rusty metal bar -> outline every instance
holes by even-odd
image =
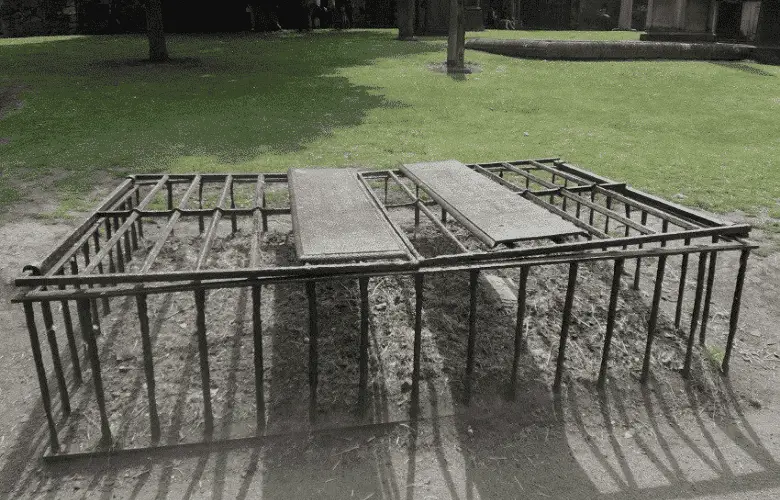
[[[142,273],[148,273],[164,245],[169,235],[171,234],[176,223],[181,216],[181,211],[175,211],[171,216],[167,223],[161,230],[152,248],[147,255],[139,272]],[[192,181],[189,187],[181,198],[179,205],[179,210],[183,210],[187,206],[188,200],[196,186],[200,185],[200,177],[196,176]]]
[[[24,308],[33,357],[38,379],[42,402],[48,425],[50,445],[53,453],[59,452],[59,444],[56,426],[53,417],[51,405],[51,401],[45,368],[41,351],[37,328],[35,322],[34,310],[32,304],[25,303]]]
[[[252,298],[252,313],[253,329],[254,351],[254,358],[256,409],[257,431],[260,432],[265,428],[265,412],[264,379],[263,347],[262,336],[261,301],[261,286],[254,286],[251,288]]]
[[[444,233],[446,237],[452,241],[462,253],[471,253],[444,224],[427,208],[419,198],[416,198],[409,188],[403,184],[397,176],[391,172],[390,175],[393,179],[412,200],[415,200],[416,212],[419,217],[419,212],[422,211],[436,227]]]
[[[359,181],[363,184],[370,199],[374,205],[381,213],[386,222],[388,223],[407,248],[406,254],[408,259],[412,261],[422,260],[422,255],[419,253],[403,231],[392,221],[387,211],[375,194],[366,180],[362,175],[358,175]]]
[[[124,255],[126,264],[132,261],[132,251],[128,228],[133,225],[128,223],[128,220],[132,217],[133,213],[130,213],[130,216],[119,216],[122,221],[122,225],[116,231],[115,237],[123,236],[122,237],[124,244]],[[126,207],[123,203],[123,207],[126,211]],[[89,274],[85,270],[85,274]]]
[[[710,253],[709,262],[709,266],[707,282],[703,308],[701,324],[699,334],[699,342],[703,345],[706,339],[706,331],[708,326],[713,289],[717,262],[717,252],[714,251]],[[713,243],[717,243],[718,239],[716,235],[713,238]]]
[[[534,202],[548,210],[560,216],[566,220],[572,223],[576,226],[586,231],[589,235],[604,239],[609,237],[607,235],[591,225],[587,224],[568,213],[546,202],[529,191],[525,191],[522,196]]]
[[[617,306],[622,274],[624,265],[624,259],[616,259],[614,265],[612,283],[608,308],[607,319],[604,343],[600,368],[597,385],[601,390],[605,385],[608,367],[608,363],[616,315]]]
[[[307,281],[305,285],[308,303],[309,317],[309,388],[310,392],[309,397],[309,418],[312,423],[316,421],[317,399],[318,373],[318,315],[316,297],[316,281]]]
[[[110,446],[112,441],[111,432],[106,410],[105,399],[98,348],[93,331],[89,300],[84,299],[80,299],[77,303],[82,332],[86,342],[88,351],[88,357],[90,362],[95,396],[100,414],[101,438],[101,445],[105,447]]]
[[[100,252],[100,236],[99,231],[101,226],[98,224],[97,228],[93,234],[93,241],[96,254]],[[102,303],[103,310],[103,314],[106,315],[110,313],[110,303],[108,298],[103,298]],[[104,267],[101,260],[99,261],[97,266],[99,274],[104,274]],[[138,193],[138,191],[135,192]]]
[[[636,290],[638,290],[640,285],[641,271],[641,258],[636,258],[635,271],[633,287]],[[647,223],[647,216],[648,216],[646,211],[641,211],[641,222],[643,226]],[[641,249],[643,248],[643,243],[639,243],[638,248]]]
[[[567,342],[572,310],[578,270],[578,262],[572,262],[569,267],[569,272],[566,296],[565,299],[557,360],[555,377],[553,387],[554,392],[559,392],[562,380],[563,368],[565,357],[565,350]]]
[[[141,217],[139,217],[137,221],[138,232],[138,236],[142,239],[144,238],[143,225],[143,221]],[[140,188],[135,190],[135,201],[137,207],[139,205],[141,200],[140,195]]]
[[[675,328],[679,329],[680,328],[682,313],[682,308],[685,291],[687,273],[689,258],[689,254],[682,254],[680,275],[674,322]],[[684,241],[684,246],[689,246],[691,242],[690,238],[686,238]]]
[[[202,394],[204,402],[204,432],[207,438],[210,438],[213,432],[213,418],[210,387],[210,377],[205,319],[205,290],[201,288],[197,288],[194,293],[196,309],[196,329],[199,355],[202,390]]]
[[[682,374],[683,378],[688,378],[690,374],[693,344],[699,316],[704,279],[706,267],[707,253],[702,251],[699,255],[698,264],[697,282],[690,329],[687,342],[685,362]]]
[[[414,330],[413,353],[412,388],[410,411],[411,417],[417,417],[419,410],[419,388],[420,384],[421,342],[422,319],[423,305],[424,285],[423,281],[424,275],[420,273],[414,274],[415,294],[415,317]]]
[[[740,264],[737,276],[729,323],[729,332],[724,357],[722,364],[722,371],[724,375],[728,376],[729,372],[729,365],[738,325],[739,316],[741,305],[742,294],[750,250],[746,249],[741,252],[740,259]]]
[[[588,184],[592,184],[591,182],[572,174],[550,166],[544,164],[539,161],[535,160],[529,160],[529,163],[538,169],[540,169],[561,177],[568,181],[572,181],[579,185]]]
[[[515,334],[514,351],[511,378],[511,389],[510,393],[513,399],[516,395],[517,389],[520,354],[526,350],[526,340],[523,335],[526,306],[527,284],[527,278],[531,267],[525,265],[520,267],[520,275],[518,285],[517,308]]]
[[[96,298],[90,301],[91,306],[92,316],[98,334],[101,334],[100,317],[98,311],[97,302]],[[87,240],[82,248],[85,266],[87,270],[90,266],[90,251],[89,240]],[[93,288],[93,285],[87,285],[88,288]]]
[[[419,226],[420,218],[419,216],[420,212],[420,208],[419,204],[415,204],[415,228]],[[419,201],[420,189],[419,185],[415,185],[415,194],[416,192],[415,199]]]
[[[208,228],[204,237],[204,242],[193,270],[199,271],[205,262],[212,245],[220,221],[222,216],[222,211],[221,211],[229,193],[232,183],[232,177],[228,176],[226,180],[215,210],[214,211]]]
[[[52,359],[52,363],[54,370],[59,392],[63,410],[66,415],[70,414],[71,410],[70,402],[64,372],[62,366],[55,330],[50,302],[46,301],[41,303],[41,308],[44,325]]]
[[[65,300],[61,300],[60,303],[61,304],[66,337],[72,364],[74,377],[76,384],[79,385],[83,382],[82,377],[78,349],[76,345],[72,318],[69,303]],[[65,290],[66,289],[65,285],[59,285],[59,290]],[[59,274],[64,274],[64,269],[60,269]]]
[[[567,189],[542,179],[520,169],[515,168],[508,164],[507,168],[520,175],[529,178],[536,183],[550,188],[554,188],[558,189],[561,196],[566,197],[582,204],[598,212],[608,218],[612,218],[620,222],[629,226],[643,234],[654,234],[655,232],[648,228],[641,226],[626,218],[611,209],[602,207],[594,202],[571,192]],[[591,213],[591,217],[588,224],[592,226],[594,222]],[[590,195],[594,195],[593,190]]]
[[[369,319],[370,313],[368,291],[369,277],[360,277],[359,284],[361,304],[360,309],[361,313],[360,328],[359,357],[359,384],[358,405],[362,412],[365,408],[367,396],[368,370],[369,324]]]
[[[234,189],[234,181],[231,175],[230,180],[230,202],[231,200],[230,206],[231,210],[235,210],[236,208]],[[237,217],[235,212],[231,212],[231,228],[233,235],[238,231],[237,224]]]
[[[469,273],[469,293],[470,301],[468,323],[468,332],[466,365],[465,384],[465,401],[467,405],[470,404],[473,380],[476,333],[476,324],[478,292],[478,286],[479,270],[471,270]]]
[[[142,347],[147,394],[149,409],[149,414],[151,434],[151,439],[153,443],[159,442],[160,434],[160,424],[156,400],[156,385],[154,371],[152,347],[147,302],[147,295],[143,293],[136,294],[136,300],[141,333]]]
[[[128,237],[128,229],[138,217],[138,211],[133,211],[130,215],[124,218],[123,224],[119,227],[115,227],[113,236],[106,242],[106,246],[97,253],[91,264],[87,265],[82,274],[90,274],[98,264],[96,263],[102,262],[109,250],[116,245],[119,252],[121,252],[121,244],[117,244],[124,235],[125,253],[127,263],[132,259],[132,254]],[[168,176],[164,176],[157,184],[146,196],[137,207],[137,210],[141,210],[152,201],[157,192],[164,186],[164,182]],[[124,272],[123,270],[124,262],[120,267],[120,272]],[[116,226],[117,222],[116,216],[114,219]]]
[[[498,175],[485,169],[478,164],[474,166],[474,170],[484,175],[490,179],[507,188],[513,191],[521,192],[525,190],[520,187]]]
[[[198,208],[202,210],[203,208],[203,190],[204,186],[203,179],[199,177],[198,180]],[[202,214],[199,217],[199,233],[201,234],[205,231],[204,218]]]
[[[108,265],[110,275],[117,272],[117,268],[114,262],[114,254],[113,249],[109,249],[108,254],[109,260]],[[107,217],[104,219],[105,223],[106,239],[110,241],[112,234],[112,226],[110,218]]]
[[[608,195],[618,201],[637,209],[643,210],[649,214],[671,223],[685,229],[692,229],[701,227],[667,213],[654,207],[623,195],[615,191],[611,190],[599,185],[594,186],[595,191],[606,196]]]
[[[138,237],[136,228],[135,219],[130,225],[129,231],[130,235],[132,249],[137,251],[138,247]],[[132,212],[134,208],[133,203],[133,197],[129,197],[127,201],[127,205],[126,206],[128,211]]]
[[[348,277],[407,274],[419,271],[429,273],[475,269],[494,269],[527,265],[540,265],[609,260],[617,258],[656,257],[660,255],[675,255],[712,250],[712,247],[695,245],[688,248],[654,248],[646,250],[615,250],[595,253],[577,254],[569,253],[512,255],[498,259],[471,259],[467,257],[492,257],[492,253],[464,255],[452,255],[426,259],[417,263],[399,262],[385,262],[345,264],[338,267],[327,265],[316,265],[281,268],[264,268],[233,270],[212,270],[195,273],[158,273],[146,275],[127,275],[123,283],[148,283],[162,281],[177,281],[182,283],[144,288],[147,293],[159,293],[189,290],[194,283],[207,288],[237,286],[247,286],[257,283],[266,283],[290,281],[301,281],[331,277]],[[79,297],[94,297],[128,295],[128,288],[117,288],[97,291],[90,293],[80,290],[69,290],[64,293],[50,291],[24,294],[11,300],[15,302],[63,299],[72,300]],[[735,243],[718,246],[717,251],[741,250],[745,248],[744,244]],[[51,277],[39,284],[85,283],[83,279],[56,282],[57,277]],[[108,276],[101,281],[85,280],[90,283],[113,283]],[[520,255],[526,259],[518,261]],[[563,247],[570,244],[564,243],[559,245]],[[513,250],[534,250],[529,248]]]
[[[257,428],[260,433],[265,427],[265,412],[263,342],[262,335],[261,294],[262,288],[259,284],[251,287],[252,299],[252,316],[253,328],[255,387]],[[260,238],[264,230],[263,220],[260,213],[257,209],[253,217],[253,229],[250,247],[250,267],[257,267],[259,259]],[[256,180],[253,207],[258,209],[264,197],[265,184],[261,173]]]
[[[658,316],[663,284],[667,256],[663,255],[658,258],[656,278],[655,277],[654,291],[648,327],[647,339],[640,382],[644,384],[648,381],[651,351],[653,339],[656,333]]]

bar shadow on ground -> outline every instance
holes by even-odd
[[[450,498],[505,498],[519,496],[566,498],[670,498],[695,494],[753,491],[757,488],[780,487],[779,466],[746,419],[726,380],[721,395],[728,417],[715,422],[699,417],[701,398],[693,388],[686,393],[695,421],[693,427],[674,410],[667,386],[654,378],[640,397],[652,431],[626,437],[624,430],[633,420],[626,404],[635,388],[610,384],[602,397],[595,397],[587,383],[572,387],[555,399],[537,366],[526,354],[523,360],[517,401],[505,400],[508,363],[488,367],[483,361],[511,346],[515,316],[491,289],[479,283],[477,361],[472,406],[466,407],[462,401],[468,305],[468,277],[454,274],[426,278],[424,330],[423,386],[430,412],[426,419],[377,428],[288,436],[240,444],[211,444],[195,452],[184,448],[89,463],[64,464],[43,468],[8,490],[22,496],[31,490],[53,497],[68,496],[76,481],[75,497],[84,489],[110,499],[114,494],[130,498],[180,496],[186,498],[203,494],[219,497],[251,498],[262,492],[264,498],[366,498],[412,498],[430,493]],[[272,365],[288,375],[268,384],[268,425],[296,429],[284,420],[308,406],[306,314],[301,312],[305,297],[302,283],[267,290],[277,316],[269,318],[267,351]],[[342,352],[343,343],[322,346],[322,361],[340,368],[321,380],[319,396],[324,407],[350,407],[356,396],[356,346]],[[358,312],[355,305],[357,283],[332,282],[317,289],[341,307],[319,309],[322,325],[333,325],[336,333],[357,338]],[[388,398],[381,385],[372,387],[375,413],[388,408]],[[443,365],[441,379],[432,376],[430,361],[438,351]],[[39,421],[31,450],[47,439]],[[241,297],[234,313],[239,324],[247,309]],[[754,470],[739,474],[747,459],[755,464]],[[183,373],[182,384],[189,385],[189,376]],[[353,369],[340,369],[342,359]],[[702,462],[697,468],[690,465],[692,459]],[[330,331],[321,334],[323,344]],[[372,377],[378,368],[372,363]]]

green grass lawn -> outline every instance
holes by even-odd
[[[85,205],[84,196],[96,183],[133,172],[279,171],[302,165],[389,167],[405,162],[452,158],[466,162],[560,156],[583,167],[664,196],[685,195],[684,203],[717,211],[766,209],[780,216],[780,68],[750,64],[715,64],[704,62],[581,62],[521,60],[467,50],[466,58],[481,69],[460,82],[428,68],[446,59],[443,39],[397,42],[391,29],[261,37],[253,35],[171,36],[168,47],[178,63],[155,66],[136,63],[148,50],[143,36],[54,37],[27,39],[0,39],[0,87],[20,89],[23,107],[0,119],[0,207],[24,198],[19,186],[40,186],[62,201],[62,211]],[[555,32],[557,38],[605,36],[636,37],[637,33]],[[478,36],[530,36],[528,32],[486,32]],[[536,32],[541,39],[553,35],[549,32]]]

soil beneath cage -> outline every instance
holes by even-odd
[[[308,316],[305,289],[302,283],[263,285],[261,301],[266,435],[282,434],[309,429],[338,428],[408,420],[411,391],[414,314],[414,283],[410,276],[373,277],[369,283],[370,325],[368,408],[364,413],[357,410],[360,307],[358,280],[326,280],[316,283],[319,327],[319,382],[316,424],[308,419]],[[535,266],[529,275],[524,340],[516,394],[509,394],[514,345],[518,269],[482,272],[479,279],[475,367],[470,405],[463,404],[468,326],[469,272],[442,273],[425,276],[420,401],[423,419],[465,413],[481,416],[511,411],[522,423],[542,422],[552,417],[556,407],[548,404],[556,363],[568,265]],[[148,301],[158,409],[162,431],[161,444],[177,444],[204,440],[203,402],[193,292],[149,296]],[[257,435],[251,293],[247,288],[230,288],[206,292],[206,320],[210,382],[216,440]],[[151,443],[146,382],[135,298],[114,299],[111,313],[104,316],[98,341],[106,399],[115,448],[148,447]],[[580,264],[566,352],[564,384],[585,389],[580,397],[598,397],[595,386],[601,357],[612,271],[609,261]],[[649,314],[647,293],[624,286],[621,291],[610,358],[610,386],[622,387],[638,381],[644,354]],[[671,409],[690,404],[680,372],[684,361],[685,337],[664,314],[660,316],[652,350],[651,365],[654,386],[671,388],[667,402]],[[61,435],[70,452],[95,450],[100,437],[99,414],[89,381],[75,395],[73,413]],[[250,244],[249,227],[231,235],[224,221],[205,268],[246,267]],[[192,269],[202,245],[202,236],[177,229],[157,259],[153,271]],[[272,222],[260,245],[260,265],[295,265],[295,250],[289,222]],[[701,409],[716,415],[720,399],[715,367],[695,351],[692,378]],[[416,230],[407,213],[392,213],[423,254],[452,251],[452,244],[424,220]],[[156,224],[148,223],[130,269],[139,264],[154,241]],[[448,227],[471,246],[477,244],[462,227],[450,220]],[[672,301],[677,289],[670,284],[663,300]]]

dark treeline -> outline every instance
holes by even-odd
[[[319,27],[395,27],[395,0],[163,0],[162,7],[165,31],[175,33],[259,31],[271,31],[281,29],[307,29]],[[9,36],[19,36],[76,33],[135,33],[146,31],[146,0],[0,0],[0,33]]]

